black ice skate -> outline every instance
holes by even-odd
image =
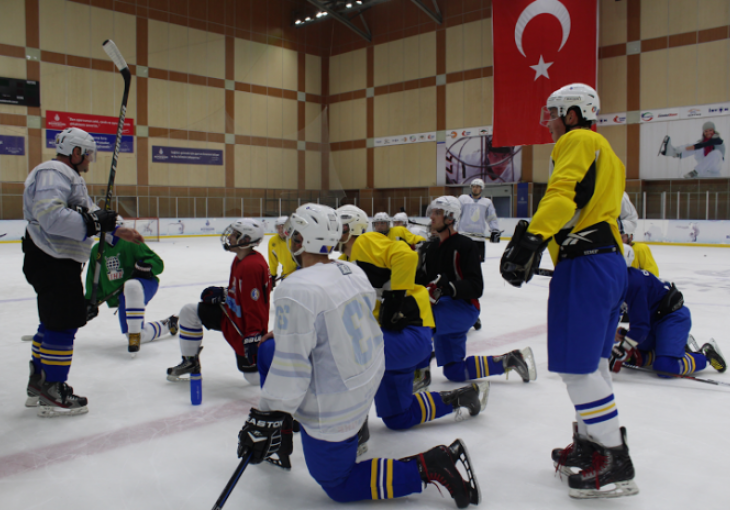
[[[493,359],[496,362],[502,361],[505,372],[508,378],[509,371],[514,369],[520,376],[525,383],[529,382],[536,379],[536,368],[533,353],[530,347],[519,350],[515,350],[500,356],[494,356]]]
[[[77,396],[73,392],[73,388],[61,381],[55,382],[46,382],[42,372],[41,383],[41,391],[39,397],[39,408],[37,413],[39,417],[69,416],[87,413],[88,411],[87,405],[88,401],[86,397]]]
[[[482,328],[482,323],[480,319],[478,318],[474,325],[473,324],[474,329],[478,331],[479,330]]]
[[[424,484],[433,483],[438,483],[448,490],[450,494],[455,501],[458,508],[467,508],[469,504],[478,505],[481,499],[479,484],[472,470],[472,464],[467,450],[461,439],[458,439],[448,447],[441,445],[418,455],[402,459],[405,463],[414,459],[418,464],[419,473]],[[456,461],[460,461],[467,475],[467,480],[463,479],[457,468]]]
[[[27,398],[25,404],[26,407],[37,407],[39,404],[39,399],[41,392],[41,374],[36,373],[33,361],[30,361],[30,374],[27,389]]]
[[[591,441],[586,438],[579,435],[577,423],[573,422],[573,442],[564,448],[557,448],[552,450],[552,458],[556,471],[565,476],[570,476],[591,467],[594,449]]]
[[[711,366],[719,372],[722,373],[727,370],[727,364],[724,357],[721,352],[718,345],[714,339],[710,339],[710,341],[702,346],[701,351],[706,357]]]
[[[626,429],[621,426],[622,446],[609,448],[597,443],[592,444],[594,449],[591,467],[569,477],[568,481],[570,489],[569,496],[579,499],[612,498],[630,496],[638,494],[639,490],[634,480],[635,473],[626,442]]]
[[[199,358],[199,355],[202,350],[202,345],[198,351],[198,355],[192,356],[182,356],[182,360],[179,365],[167,369],[167,379],[173,382],[190,381],[189,375],[193,373],[201,373],[201,366]],[[189,377],[181,377],[186,375]]]
[[[678,151],[671,143],[670,136],[665,136],[660,146],[658,155],[663,155],[668,157],[672,157],[681,158],[681,151]]]
[[[168,327],[169,333],[172,337],[178,334],[178,329],[179,317],[175,315],[171,315],[170,317],[161,321],[162,324]]]
[[[361,456],[368,451],[368,442],[370,438],[369,426],[368,421],[367,415],[363,424],[358,432],[358,443],[357,456]]]
[[[467,408],[471,416],[477,416],[480,412],[486,408],[490,385],[488,381],[480,381],[456,390],[439,392],[439,394],[444,404],[450,405],[454,408],[456,421],[461,421],[467,417],[462,415],[461,408]]]
[[[425,368],[415,370],[413,389],[413,394],[421,392],[427,392],[429,387],[430,387],[431,381],[430,366]]]

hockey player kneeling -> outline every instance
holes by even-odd
[[[262,387],[258,409],[253,409],[239,434],[238,457],[250,456],[250,463],[257,464],[274,455],[289,455],[291,442],[285,438],[289,414],[300,423],[303,452],[309,472],[331,498],[339,502],[396,498],[423,491],[422,484],[438,482],[448,490],[460,509],[480,502],[480,491],[466,447],[460,439],[447,446],[438,446],[426,452],[398,460],[377,458],[357,463],[358,432],[364,424],[385,370],[385,357],[382,331],[373,314],[376,295],[365,273],[356,264],[329,260],[329,254],[342,236],[342,226],[334,209],[318,204],[306,204],[297,209],[285,227],[291,251],[301,268],[279,284],[274,303],[276,310],[273,337],[260,343],[258,365]],[[457,469],[457,462],[461,463],[467,475],[464,480]]]
[[[201,293],[201,302],[184,306],[180,313],[179,335],[182,359],[179,365],[167,369],[167,379],[171,381],[188,381],[191,373],[200,373],[201,368],[199,354],[202,349],[203,327],[209,330],[221,331],[235,352],[238,368],[250,383],[258,386],[258,376],[256,366],[258,343],[268,329],[271,281],[268,263],[255,248],[264,238],[263,224],[256,220],[244,218],[229,225],[221,236],[221,243],[224,249],[236,254],[231,267],[228,287],[208,287]]]
[[[624,245],[624,253],[628,267],[628,287],[626,302],[631,321],[629,329],[619,328],[616,334],[613,352],[610,362],[611,368],[614,372],[619,372],[623,364],[642,367],[651,366],[655,371],[681,375],[688,375],[703,370],[708,363],[719,372],[726,372],[727,364],[716,342],[712,338],[699,349],[690,342],[691,317],[689,309],[685,306],[681,292],[673,284],[661,281],[648,271],[635,269],[632,265],[634,255],[631,247]]]
[[[128,340],[128,352],[135,356],[142,343],[150,342],[166,335],[177,335],[178,316],[173,315],[161,321],[144,323],[146,306],[156,294],[159,287],[159,280],[157,276],[163,272],[164,266],[162,259],[144,243],[138,244],[125,241],[111,234],[106,234],[106,241],[99,281],[99,294],[106,303],[109,308],[118,308],[119,321],[122,333],[126,335]],[[86,300],[90,299],[99,246],[97,243],[92,249],[86,280]],[[86,320],[93,318],[93,313]]]

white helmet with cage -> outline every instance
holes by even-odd
[[[595,123],[600,111],[600,100],[596,91],[591,87],[585,84],[579,83],[574,83],[565,86],[555,91],[548,97],[546,105],[542,109],[540,122],[544,127],[552,119],[566,116],[569,110],[574,107],[578,108],[581,113],[583,120]],[[551,115],[550,109],[556,108],[555,114]]]
[[[90,162],[94,162],[96,158],[96,143],[93,137],[85,131],[78,128],[71,127],[64,130],[57,134],[55,140],[57,154],[71,157],[76,146],[81,149],[81,154]]]
[[[477,178],[473,180],[470,185],[473,186],[478,186],[483,189],[485,186],[485,185],[484,181],[480,178]]]
[[[393,223],[402,223],[402,226],[407,226],[408,221],[408,217],[406,213],[404,212],[399,212],[394,215],[392,219]]]
[[[229,251],[235,248],[240,248],[253,247],[259,245],[264,237],[264,230],[262,222],[249,218],[241,218],[228,226],[221,235],[221,243],[225,251]],[[231,239],[232,234],[236,234],[234,238]]]
[[[297,257],[304,252],[315,254],[328,255],[339,242],[342,235],[342,225],[335,210],[328,206],[320,204],[309,203],[301,206],[293,213],[287,222],[284,229],[288,239],[289,248],[293,256]],[[292,237],[298,233],[302,238],[301,248],[292,250]]]
[[[352,235],[357,236],[364,234],[368,227],[368,219],[366,213],[359,208],[353,205],[344,205],[336,210],[336,212],[343,226],[348,225],[349,230],[347,240],[343,241],[346,243]]]
[[[281,216],[275,219],[274,226],[277,227],[286,223],[288,219],[288,216]]]
[[[372,221],[373,223],[378,222],[387,222],[390,227],[391,217],[385,212],[379,212],[374,215]]]
[[[457,198],[452,196],[442,196],[433,200],[429,205],[425,215],[430,217],[432,211],[437,210],[442,210],[444,215],[444,219],[450,219],[454,220],[454,228],[457,228],[461,213],[461,204]]]

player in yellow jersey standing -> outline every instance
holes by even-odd
[[[600,106],[599,97],[593,88],[583,84],[570,84],[552,93],[543,108],[541,123],[548,128],[555,143],[551,156],[551,174],[546,192],[531,222],[520,221],[501,261],[501,274],[511,284],[518,287],[530,280],[539,265],[541,254],[547,244],[555,266],[548,302],[548,369],[559,374],[565,383],[577,417],[572,446],[552,451],[553,460],[568,477],[571,497],[580,498],[620,497],[638,494],[624,428],[619,425],[608,362],[612,351],[616,326],[627,289],[627,274],[617,222],[625,186],[625,168],[604,137],[590,129],[596,121]]]
[[[283,230],[284,225],[289,217],[281,215],[275,222],[276,234],[269,239],[268,248],[268,260],[272,281],[272,289],[276,286],[278,270],[280,264],[282,267],[281,279],[283,279],[296,270],[297,266],[293,258],[287,245],[287,240]]]

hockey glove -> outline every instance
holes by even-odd
[[[239,442],[237,452],[239,459],[250,453],[250,464],[258,464],[271,455],[278,452],[281,446],[283,425],[287,413],[276,411],[265,412],[252,408],[245,424],[239,433]]]
[[[272,290],[276,287],[277,281],[277,275],[273,274],[275,275],[271,275],[271,290],[274,291]]]
[[[225,288],[221,287],[207,287],[201,294],[201,301],[204,303],[214,305],[219,305],[226,302],[227,297],[227,293]]]
[[[496,230],[492,230],[490,234],[490,242],[493,243],[498,243],[500,242],[501,234],[503,231]]]
[[[406,294],[406,290],[397,290],[395,291],[383,291],[383,300],[380,308],[379,317],[381,326],[383,329],[399,331],[405,328],[405,317],[401,310]]]
[[[140,260],[135,263],[135,267],[130,278],[147,279],[152,279],[154,276],[152,272],[152,265],[146,262]]]
[[[522,283],[527,283],[538,270],[543,250],[544,250],[548,242],[542,240],[542,236],[529,233],[527,230],[529,223],[524,220],[520,220],[517,225],[513,236],[503,254],[500,265],[500,271],[503,277],[507,282],[516,287],[521,287]]]
[[[255,365],[257,364],[257,357],[258,347],[262,337],[261,333],[257,335],[250,336],[243,339],[243,344],[246,358],[250,364]]]
[[[92,212],[84,211],[83,209],[78,211],[80,212],[86,225],[87,237],[91,237],[101,232],[113,232],[116,227],[116,221],[117,213],[114,211],[109,211],[101,209]]]
[[[430,301],[433,305],[437,304],[442,296],[448,296],[453,298],[456,294],[456,290],[452,282],[449,281],[448,278],[443,275],[438,275],[436,279],[435,279],[426,286],[429,292]]]
[[[89,322],[93,319],[98,316],[99,310],[97,305],[92,305],[90,301],[87,298],[86,303],[86,319],[87,323]]]
[[[609,360],[609,367],[611,371],[618,373],[625,362],[631,360],[635,362],[638,361],[640,367],[641,361],[641,356],[639,352],[636,348],[637,342],[625,337],[627,331],[623,328],[619,328],[616,334],[616,341],[612,350],[611,356]]]

